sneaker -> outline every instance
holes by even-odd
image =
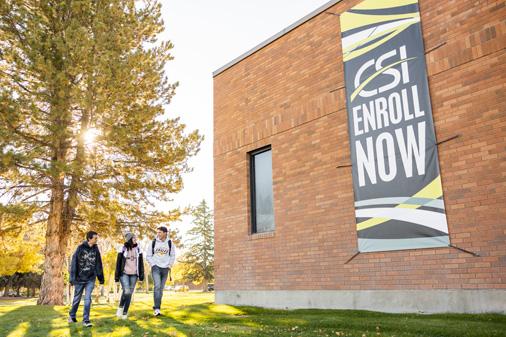
[[[121,317],[122,320],[126,320],[127,318],[127,314],[122,314]]]
[[[160,314],[161,314],[159,309],[155,309],[154,312],[154,316],[160,316]]]
[[[84,321],[83,324],[83,326],[88,327],[92,327],[93,326],[91,322],[89,321]]]
[[[123,307],[118,307],[116,314],[117,317],[121,317],[123,314]]]
[[[68,322],[69,323],[76,323],[77,321],[77,319],[73,317],[70,317],[69,315]]]

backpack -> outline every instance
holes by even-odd
[[[154,255],[154,251],[156,243],[156,239],[155,238],[152,242],[152,255]],[[171,253],[172,243],[172,242],[169,238],[168,242],[169,250],[169,257]]]

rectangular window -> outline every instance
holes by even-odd
[[[250,179],[251,201],[251,205],[252,233],[261,233],[274,231],[275,225],[274,221],[273,198],[272,171],[272,154],[271,147],[269,146],[250,152]]]

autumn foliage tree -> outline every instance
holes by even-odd
[[[41,252],[42,248],[42,237],[40,228],[36,228],[31,230],[27,228],[20,228],[16,230],[4,230],[0,223],[0,276],[11,276],[17,272],[19,273],[40,272],[40,265],[42,261],[42,256]]]
[[[42,226],[33,226],[29,228],[22,222],[13,222],[17,220],[23,221],[22,217],[12,208],[8,210],[0,204],[0,289],[5,288],[4,294],[8,295],[10,287],[17,289],[19,294],[19,289],[22,285],[28,289],[34,289],[40,287],[40,269],[43,258],[42,254],[43,234]]]
[[[103,234],[112,235],[125,226],[139,226],[138,231],[175,220],[179,215],[178,211],[159,212],[153,206],[153,200],[167,200],[182,188],[182,173],[189,171],[187,159],[197,153],[202,137],[196,132],[187,132],[179,120],[165,115],[164,107],[173,97],[176,85],[167,80],[164,67],[172,58],[170,51],[173,45],[168,41],[160,41],[158,36],[164,29],[159,1],[111,0],[2,0],[0,4],[0,202],[3,212],[29,226],[40,223],[45,224],[45,262],[39,304],[63,304],[63,267],[69,239],[77,228],[80,232],[90,226]]]

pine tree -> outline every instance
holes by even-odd
[[[177,85],[168,81],[163,68],[172,58],[170,51],[173,46],[169,41],[160,41],[158,36],[164,29],[158,0],[2,0],[0,4],[0,201],[10,216],[28,219],[26,227],[40,222],[46,224],[45,262],[39,304],[63,304],[63,266],[71,233],[81,233],[90,227],[102,234],[114,234],[123,226],[139,226],[139,233],[150,226],[171,222],[179,217],[179,210],[163,212],[154,211],[153,200],[167,200],[182,188],[182,173],[190,171],[186,160],[197,153],[202,138],[196,131],[185,134],[185,125],[164,115],[164,108],[170,101]]]
[[[180,260],[181,263],[186,266],[183,270],[183,279],[198,283],[202,282],[204,291],[207,291],[207,284],[214,279],[214,232],[213,215],[204,199],[198,206],[191,209],[191,214],[193,217],[193,226],[187,233],[190,237],[187,244],[187,251]]]

